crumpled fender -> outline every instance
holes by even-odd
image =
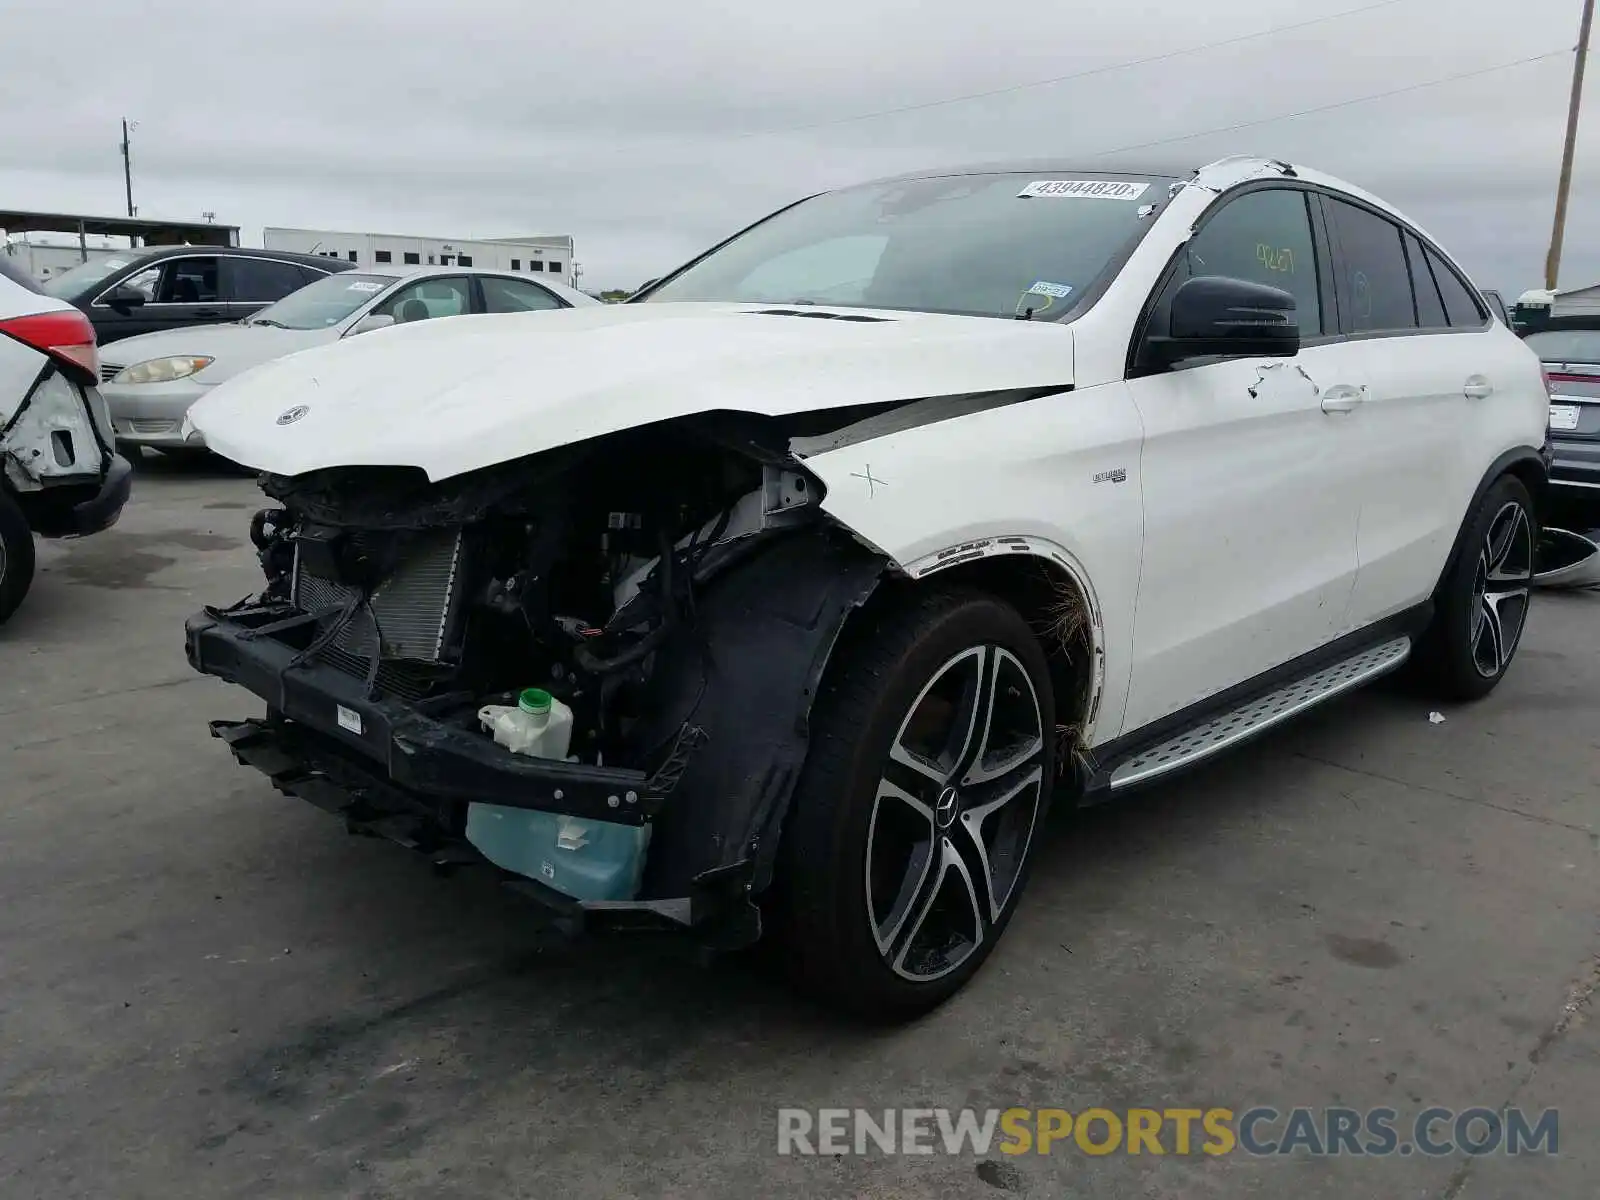
[[[675,795],[656,820],[642,894],[656,896],[688,895],[693,879],[706,873],[748,863],[754,892],[768,883],[780,828],[807,753],[810,709],[830,654],[849,615],[871,595],[886,567],[886,561],[832,527],[815,526],[781,535],[711,583],[696,601],[696,617],[662,647],[640,708],[647,716],[630,734],[641,750],[668,744],[685,724],[702,730],[705,738],[689,759]]]

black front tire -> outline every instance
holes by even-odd
[[[0,624],[4,623],[19,607],[30,588],[35,568],[35,550],[31,530],[21,510],[4,490],[0,488]]]
[[[1435,616],[1419,642],[1412,673],[1430,694],[1447,701],[1470,701],[1486,696],[1502,679],[1513,658],[1524,629],[1531,598],[1534,559],[1539,533],[1538,517],[1526,485],[1510,474],[1494,482],[1469,516],[1461,551],[1435,592]]]
[[[1017,904],[1054,783],[1055,719],[1050,674],[1044,651],[1025,620],[1010,606],[982,593],[948,591],[925,594],[882,611],[863,613],[841,643],[813,710],[810,748],[780,849],[779,947],[798,987],[824,1003],[875,1019],[906,1019],[948,999],[975,974],[1004,931]]]

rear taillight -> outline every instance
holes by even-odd
[[[1555,393],[1552,378],[1549,372],[1541,364],[1541,374],[1547,395],[1554,397]]]
[[[61,311],[42,313],[0,320],[0,332],[79,370],[88,373],[91,382],[98,379],[99,360],[94,329],[85,314],[75,308]]]
[[[1545,369],[1544,373],[1547,385],[1553,392],[1554,385],[1567,384],[1594,385],[1600,382],[1600,374],[1584,374],[1558,371],[1553,373]]]

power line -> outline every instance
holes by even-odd
[[[1569,54],[1572,50],[1564,48],[1513,61],[1451,75],[1293,112],[1109,149],[1089,152],[1094,155],[1105,156],[1168,145],[1213,135],[1222,134],[1341,109],[1377,100],[1418,91],[1458,81],[1496,73]]]
[[[737,135],[737,139],[780,135],[836,126],[1000,96],[1171,60],[1180,57],[1244,43],[1315,26],[1408,2],[1410,0],[1378,0],[1367,5],[1297,22],[1280,25],[1246,34],[1083,70],[1059,76],[977,92],[782,128],[750,131]]]

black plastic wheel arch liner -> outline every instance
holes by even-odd
[[[1530,488],[1536,516],[1541,508],[1548,482],[1549,461],[1548,436],[1543,450],[1529,446],[1516,447],[1499,455],[1482,476],[1467,507],[1450,552],[1436,582],[1435,595],[1449,577],[1461,555],[1466,551],[1466,543],[1473,515],[1483,498],[1501,477],[1519,468],[1534,476],[1539,485]]]
[[[815,527],[779,538],[719,578],[697,598],[694,618],[661,647],[640,707],[646,714],[629,734],[640,748],[667,744],[684,725],[700,730],[704,737],[688,761],[673,798],[656,816],[641,894],[645,896],[687,895],[696,876],[733,868],[748,869],[751,891],[760,893],[770,881],[779,833],[807,753],[809,716],[825,668],[849,614],[869,598],[888,564],[834,527]]]

